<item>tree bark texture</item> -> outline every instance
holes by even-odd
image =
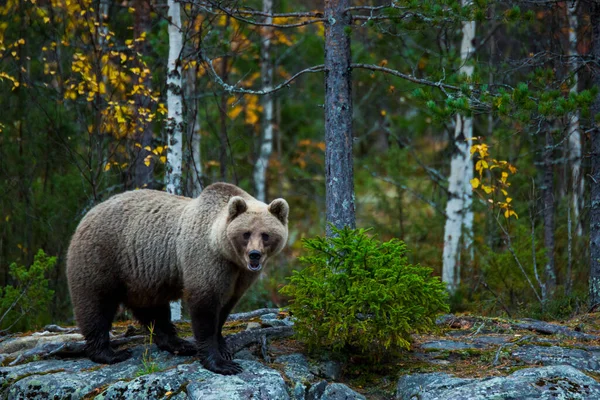
[[[472,117],[468,116],[457,115],[454,136],[456,150],[451,161],[449,181],[449,197],[446,208],[446,218],[444,238],[442,279],[447,285],[448,289],[452,293],[456,290],[460,282],[460,240],[462,236],[464,248],[469,248],[471,243],[473,219],[472,204],[472,190],[470,182],[473,177],[473,166],[469,151],[473,134],[473,122]],[[461,67],[460,71],[469,77],[473,74],[474,67],[467,63],[469,57],[475,50],[473,44],[475,37],[476,21],[466,21],[462,24],[461,57]],[[462,0],[462,6],[470,5],[470,0]]]
[[[187,112],[188,124],[186,145],[187,149],[186,153],[187,157],[186,192],[187,196],[195,198],[202,192],[202,176],[201,149],[201,126],[197,103],[194,97],[197,91],[197,80],[198,70],[193,68],[188,68],[184,73],[184,84],[186,96]]]
[[[263,117],[262,126],[263,130],[259,155],[255,163],[254,172],[255,196],[259,201],[266,202],[266,175],[270,157],[272,153],[273,145],[273,109],[273,94],[267,94],[261,98],[263,113]],[[273,75],[273,66],[270,55],[272,28],[267,27],[263,27],[262,31],[261,50],[261,74],[263,90],[268,91],[272,89]],[[263,0],[263,12],[267,14],[271,14],[273,10],[273,0]],[[272,17],[265,17],[265,24],[272,24]]]
[[[543,191],[543,207],[544,229],[544,242],[547,258],[545,268],[545,281],[548,295],[552,297],[556,287],[556,275],[554,257],[555,240],[554,225],[555,200],[554,193],[554,175],[552,151],[554,146],[551,129],[547,126],[545,137],[544,166]]]
[[[351,86],[351,59],[350,36],[346,30],[350,29],[351,15],[345,11],[349,6],[350,0],[325,0],[325,20],[325,134],[326,152],[325,156],[326,194],[326,205],[327,237],[332,235],[330,224],[340,229],[346,226],[355,229],[355,203],[353,177],[352,93]]]
[[[581,167],[582,149],[579,112],[575,111],[570,117],[568,131],[569,138],[568,142],[569,156],[571,167],[572,191],[573,218],[576,226],[575,230],[576,236],[581,236],[583,232],[580,214],[583,208],[584,192],[584,178]],[[576,0],[568,2],[569,43],[568,55],[573,59],[578,56],[577,43],[577,32],[578,26],[577,7],[579,2]],[[578,75],[577,73],[578,63],[571,63],[569,68],[573,78],[573,84],[570,91],[574,93],[578,93]]]
[[[590,232],[590,273],[589,290],[590,306],[597,306],[600,302],[600,123],[597,118],[600,114],[600,94],[598,94],[592,106],[592,115],[594,127],[590,134],[591,138],[591,142],[592,176],[590,181],[591,189]],[[600,59],[600,2],[597,1],[591,4],[592,37],[592,56],[596,59]],[[594,64],[592,72],[593,85],[600,87],[600,66]]]
[[[180,58],[183,44],[183,36],[181,28],[180,4],[174,0],[168,0],[168,11],[169,23],[168,27],[169,45],[169,50],[167,68],[167,103],[168,113],[166,128],[168,140],[166,175],[166,188],[168,193],[181,195],[182,191],[181,183],[182,179],[183,143],[183,112],[182,71]],[[171,320],[176,321],[181,320],[181,301],[171,302]]]
[[[166,126],[168,141],[166,176],[166,188],[168,193],[180,195],[182,191],[181,183],[183,150],[182,146],[183,126],[182,73],[180,55],[182,51],[183,39],[183,35],[181,29],[180,4],[174,0],[168,0],[168,11],[169,23],[168,27],[169,45],[169,50],[167,68],[167,102],[168,114]]]

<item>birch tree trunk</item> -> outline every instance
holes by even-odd
[[[590,133],[591,141],[592,176],[590,180],[591,189],[590,232],[590,273],[589,290],[590,306],[593,307],[600,304],[600,122],[594,120],[595,116],[600,115],[600,94],[598,94],[592,106],[591,113],[594,126]],[[592,21],[592,57],[597,59],[600,58],[600,2],[595,2],[590,5],[590,21]],[[592,84],[600,88],[600,68],[597,64],[592,67]]]
[[[454,294],[460,282],[460,240],[462,236],[466,248],[470,247],[471,243],[473,216],[471,207],[472,203],[472,189],[469,181],[473,178],[473,167],[469,151],[471,143],[469,139],[473,136],[473,124],[472,117],[457,115],[454,136],[456,151],[451,160],[449,183],[449,197],[446,208],[446,218],[444,238],[442,280],[447,284],[448,290]],[[467,64],[467,60],[475,50],[473,44],[476,26],[475,21],[466,21],[462,23],[461,60],[461,66],[460,71],[468,77],[472,76],[474,67]],[[462,6],[470,5],[470,0],[462,0]]]
[[[345,30],[351,26],[351,16],[346,10],[349,6],[350,0],[325,0],[324,12],[326,20],[325,29],[325,135],[326,149],[325,153],[326,199],[326,233],[328,237],[332,236],[330,224],[338,228],[348,227],[355,228],[355,203],[353,177],[353,151],[352,116],[353,109],[351,85],[351,59],[350,36]]]
[[[552,157],[554,145],[550,125],[546,123],[547,127],[545,136],[544,167],[544,174],[542,195],[543,199],[544,235],[544,245],[546,249],[546,253],[547,259],[545,267],[545,283],[548,297],[552,297],[555,290],[557,282],[554,257],[555,241],[554,229],[555,225],[554,216],[555,210],[553,157]]]
[[[260,201],[266,202],[266,175],[270,157],[272,152],[273,144],[273,98],[272,94],[267,94],[261,99],[263,110],[263,128],[260,152],[254,168],[255,197]],[[272,88],[273,74],[273,66],[270,57],[270,52],[272,28],[267,27],[263,27],[263,35],[261,43],[261,74],[263,90],[269,90]],[[263,12],[268,15],[272,13],[273,5],[273,0],[263,0]],[[266,24],[272,24],[272,17],[269,16],[264,19]]]
[[[167,102],[168,114],[166,128],[168,143],[166,174],[166,189],[168,193],[181,195],[182,158],[183,153],[182,144],[183,125],[182,98],[182,78],[180,56],[183,44],[183,35],[181,29],[180,4],[174,0],[168,0],[168,13],[169,23],[168,27],[169,49],[167,68]],[[181,301],[171,303],[171,320],[176,321],[181,319]]]
[[[571,165],[572,189],[572,198],[573,218],[576,225],[575,232],[577,236],[581,236],[583,232],[580,214],[583,208],[584,190],[584,177],[581,172],[582,146],[581,142],[580,121],[579,111],[575,111],[571,117],[569,123],[568,132],[569,138],[568,142],[569,148],[569,157]],[[568,7],[569,37],[569,49],[568,54],[573,61],[578,54],[577,47],[577,30],[578,26],[577,11],[578,1],[574,0],[567,3]],[[572,61],[570,67],[573,77],[573,85],[569,91],[576,93],[578,90],[578,74],[575,72],[579,64]]]

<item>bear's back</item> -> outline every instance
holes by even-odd
[[[137,190],[116,195],[99,204],[87,213],[78,226],[70,244],[67,256],[67,273],[70,285],[77,285],[85,280],[104,281],[108,284],[122,284],[127,286],[131,295],[136,296],[135,292],[147,299],[151,292],[165,286],[179,286],[180,274],[178,270],[175,243],[182,214],[191,199],[152,190]]]

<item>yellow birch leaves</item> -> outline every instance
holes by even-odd
[[[513,199],[509,195],[508,190],[510,186],[509,177],[517,172],[516,167],[506,161],[493,159],[489,153],[489,146],[484,143],[474,143],[470,149],[471,157],[476,158],[475,166],[475,170],[478,176],[473,178],[470,182],[474,192],[489,203],[493,207],[498,207],[503,213],[504,217],[508,219],[512,216],[518,218],[517,214],[514,210],[511,203]]]

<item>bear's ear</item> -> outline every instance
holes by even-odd
[[[288,223],[289,206],[287,201],[281,198],[279,198],[274,200],[269,204],[268,209],[280,222],[284,225]]]
[[[242,197],[234,196],[229,199],[228,206],[228,222],[230,222],[238,216],[243,213],[247,210],[247,205],[245,201]]]

